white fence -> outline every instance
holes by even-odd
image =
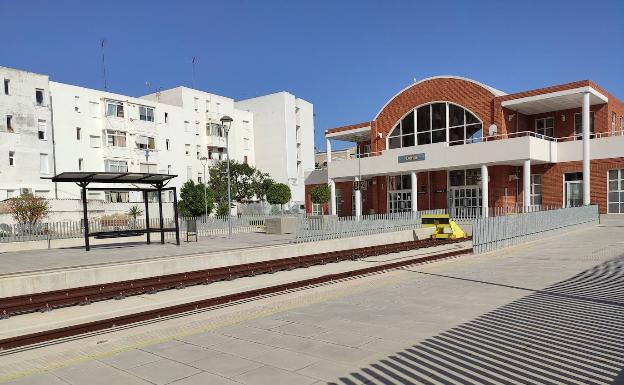
[[[473,249],[476,254],[531,241],[543,238],[547,233],[583,224],[597,224],[599,220],[598,205],[568,208],[503,216],[482,218],[475,218],[473,225]]]
[[[201,216],[203,217],[187,218],[181,218],[181,232],[186,232],[189,220],[197,222],[197,231],[199,236],[205,236],[222,234],[226,234],[228,231],[229,222],[227,216],[218,216],[210,217]],[[279,215],[265,215],[259,214],[257,215],[247,215],[231,216],[230,219],[233,233],[243,233],[258,232],[264,228],[266,219],[271,218],[279,217]],[[291,213],[289,216],[293,216]]]
[[[409,212],[386,214],[381,214],[365,215],[358,218],[354,216],[346,217],[322,216],[304,216],[300,218],[297,232],[294,242],[296,243],[309,242],[375,234],[413,229],[421,227],[421,218],[422,214],[443,214],[446,210],[428,210],[430,211]]]

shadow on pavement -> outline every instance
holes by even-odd
[[[530,294],[466,323],[435,336],[330,383],[336,385],[375,384],[385,385],[404,384],[618,384],[624,380],[624,256],[619,256],[547,288]]]

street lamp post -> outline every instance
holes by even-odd
[[[220,120],[225,131],[226,139],[226,148],[227,170],[227,181],[228,203],[228,237],[231,238],[232,236],[231,210],[231,189],[230,168],[229,145],[229,133],[233,119],[226,115],[221,118]]]
[[[206,192],[207,188],[206,171],[206,166],[208,159],[207,157],[201,157],[200,160],[203,166],[203,174],[204,194],[204,198],[205,216],[204,221],[207,221],[208,214],[207,205],[207,201]]]

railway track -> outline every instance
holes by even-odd
[[[5,318],[15,315],[38,311],[43,312],[56,308],[79,305],[86,305],[96,301],[119,299],[134,295],[154,293],[161,291],[245,277],[350,260],[459,242],[464,240],[451,240],[439,241],[427,239],[407,242],[353,249],[261,262],[148,278],[42,293],[0,299],[0,314]],[[225,304],[238,301],[349,278],[381,272],[420,263],[433,261],[470,253],[472,249],[459,250],[405,259],[400,261],[375,265],[370,267],[262,288],[138,313],[0,340],[0,350],[10,349],[110,328]]]

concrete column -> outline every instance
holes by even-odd
[[[489,177],[487,165],[482,165],[481,168],[482,192],[482,217],[488,217],[489,201],[489,190],[488,192],[489,184]]]
[[[359,190],[355,190],[355,212],[356,218],[360,218],[362,214],[362,203],[361,190],[357,189]],[[357,183],[361,180],[360,179],[357,175],[354,179]]]
[[[590,94],[587,92],[583,94],[582,117],[582,136],[583,158],[582,162],[583,168],[583,205],[590,205]]]
[[[528,211],[531,203],[530,200],[531,168],[531,164],[530,160],[524,160],[523,165],[523,200],[524,212]]]
[[[411,171],[411,204],[412,212],[416,212],[418,211],[417,204],[417,175],[415,171]]]
[[[330,215],[337,215],[336,191],[335,187],[335,183],[333,179],[329,179],[328,184],[329,184],[330,192]]]
[[[331,161],[331,154],[332,150],[331,145],[331,141],[328,137],[326,140],[326,156],[327,154],[326,162],[328,165]]]

